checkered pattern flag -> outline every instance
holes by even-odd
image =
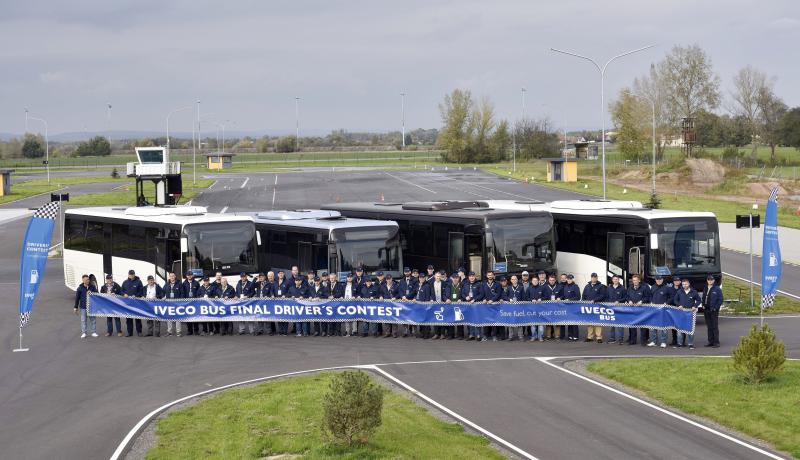
[[[46,204],[38,209],[35,213],[33,217],[38,218],[42,218],[55,220],[58,216],[59,210],[59,206],[60,202],[55,201]]]
[[[765,309],[771,308],[774,304],[775,294],[768,294],[763,296],[762,297],[761,301],[762,305],[762,308]]]
[[[23,313],[20,314],[20,326],[18,327],[22,328],[26,326],[29,321],[30,317],[30,311]]]

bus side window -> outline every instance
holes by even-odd
[[[65,223],[65,248],[70,250],[83,251],[87,251],[85,234],[86,228],[86,220],[71,218],[66,218]]]
[[[103,223],[99,222],[87,222],[86,234],[85,251],[98,254],[103,254],[103,244],[104,240]]]

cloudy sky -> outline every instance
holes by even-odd
[[[236,130],[285,130],[294,128],[294,96],[300,96],[301,127],[311,130],[384,130],[400,128],[400,93],[406,91],[406,127],[439,127],[438,101],[453,88],[465,88],[495,101],[498,116],[512,119],[521,113],[520,87],[527,87],[526,114],[547,114],[569,129],[599,127],[599,76],[590,63],[553,53],[549,47],[564,48],[603,60],[620,52],[656,42],[659,47],[615,62],[607,72],[606,97],[611,97],[676,44],[698,44],[708,52],[727,92],[734,72],[748,63],[777,78],[776,90],[790,106],[800,105],[800,68],[797,45],[800,41],[800,10],[796,0],[644,1],[640,0],[476,1],[244,1],[164,0],[20,1],[4,0],[0,18],[0,132],[20,133],[24,128],[24,107],[48,120],[51,133],[106,129],[106,102],[113,105],[112,128],[116,130],[163,130],[168,111],[202,100],[202,111],[212,118],[236,121]],[[191,114],[185,111],[172,117],[173,130],[191,131]]]

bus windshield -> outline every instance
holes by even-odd
[[[719,272],[720,268],[719,259],[719,241],[718,226],[715,219],[699,220],[654,220],[651,224],[651,248],[650,267],[651,273],[656,273],[656,267],[666,267],[673,273],[708,272]]]
[[[233,274],[242,272],[253,273],[257,271],[256,260],[255,228],[253,223],[247,222],[221,222],[217,223],[194,224],[185,226],[184,232],[188,240],[188,252],[186,256],[188,269],[202,269],[205,275],[212,276],[215,271],[220,271],[224,274]]]
[[[337,229],[332,230],[332,236],[340,263],[340,272],[352,272],[361,265],[366,273],[373,273],[377,271],[399,272],[401,261],[398,231],[397,227],[367,227],[363,228]]]
[[[507,272],[518,272],[524,270],[543,268],[552,264],[555,252],[552,219],[547,217],[522,217],[491,220],[487,223],[494,239],[494,255],[495,263],[504,261],[507,265]]]

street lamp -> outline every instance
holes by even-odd
[[[200,102],[199,98],[196,102],[196,127],[197,137],[196,144],[193,138],[193,181],[192,183],[194,187],[196,184],[196,153],[200,146]],[[193,136],[195,131],[193,128]]]
[[[521,89],[521,94],[522,108],[521,112],[523,120],[525,117],[525,97],[526,89],[527,88],[523,87]]]
[[[600,98],[601,120],[602,128],[601,132],[602,154],[602,177],[603,199],[607,199],[606,176],[606,165],[605,142],[605,117],[604,94],[604,77],[607,66],[613,61],[619,58],[654,47],[655,43],[644,47],[625,52],[617,55],[608,60],[602,67],[594,60],[588,57],[575,53],[554,48],[551,48],[551,51],[576,57],[586,60],[594,64],[600,74]]]
[[[50,183],[50,178],[49,155],[49,146],[48,129],[48,125],[46,121],[42,118],[35,117],[30,115],[27,108],[25,112],[26,114],[26,123],[28,119],[43,122],[45,129],[46,153],[46,158],[45,163],[47,174],[47,178],[48,186]]]
[[[295,97],[296,119],[296,146],[295,151],[299,153],[299,103],[300,97]]]
[[[405,135],[404,114],[404,101],[406,93],[404,92],[400,92],[401,98],[401,128],[402,144],[403,150],[406,146],[405,141]]]
[[[107,136],[110,144],[111,136],[111,125],[112,105],[109,103],[107,103]]]
[[[167,150],[169,153],[170,147],[170,117],[175,113],[193,108],[193,106],[187,106],[175,109],[168,113],[166,119],[167,133],[166,131],[167,137]],[[194,128],[193,131],[194,134]]]

